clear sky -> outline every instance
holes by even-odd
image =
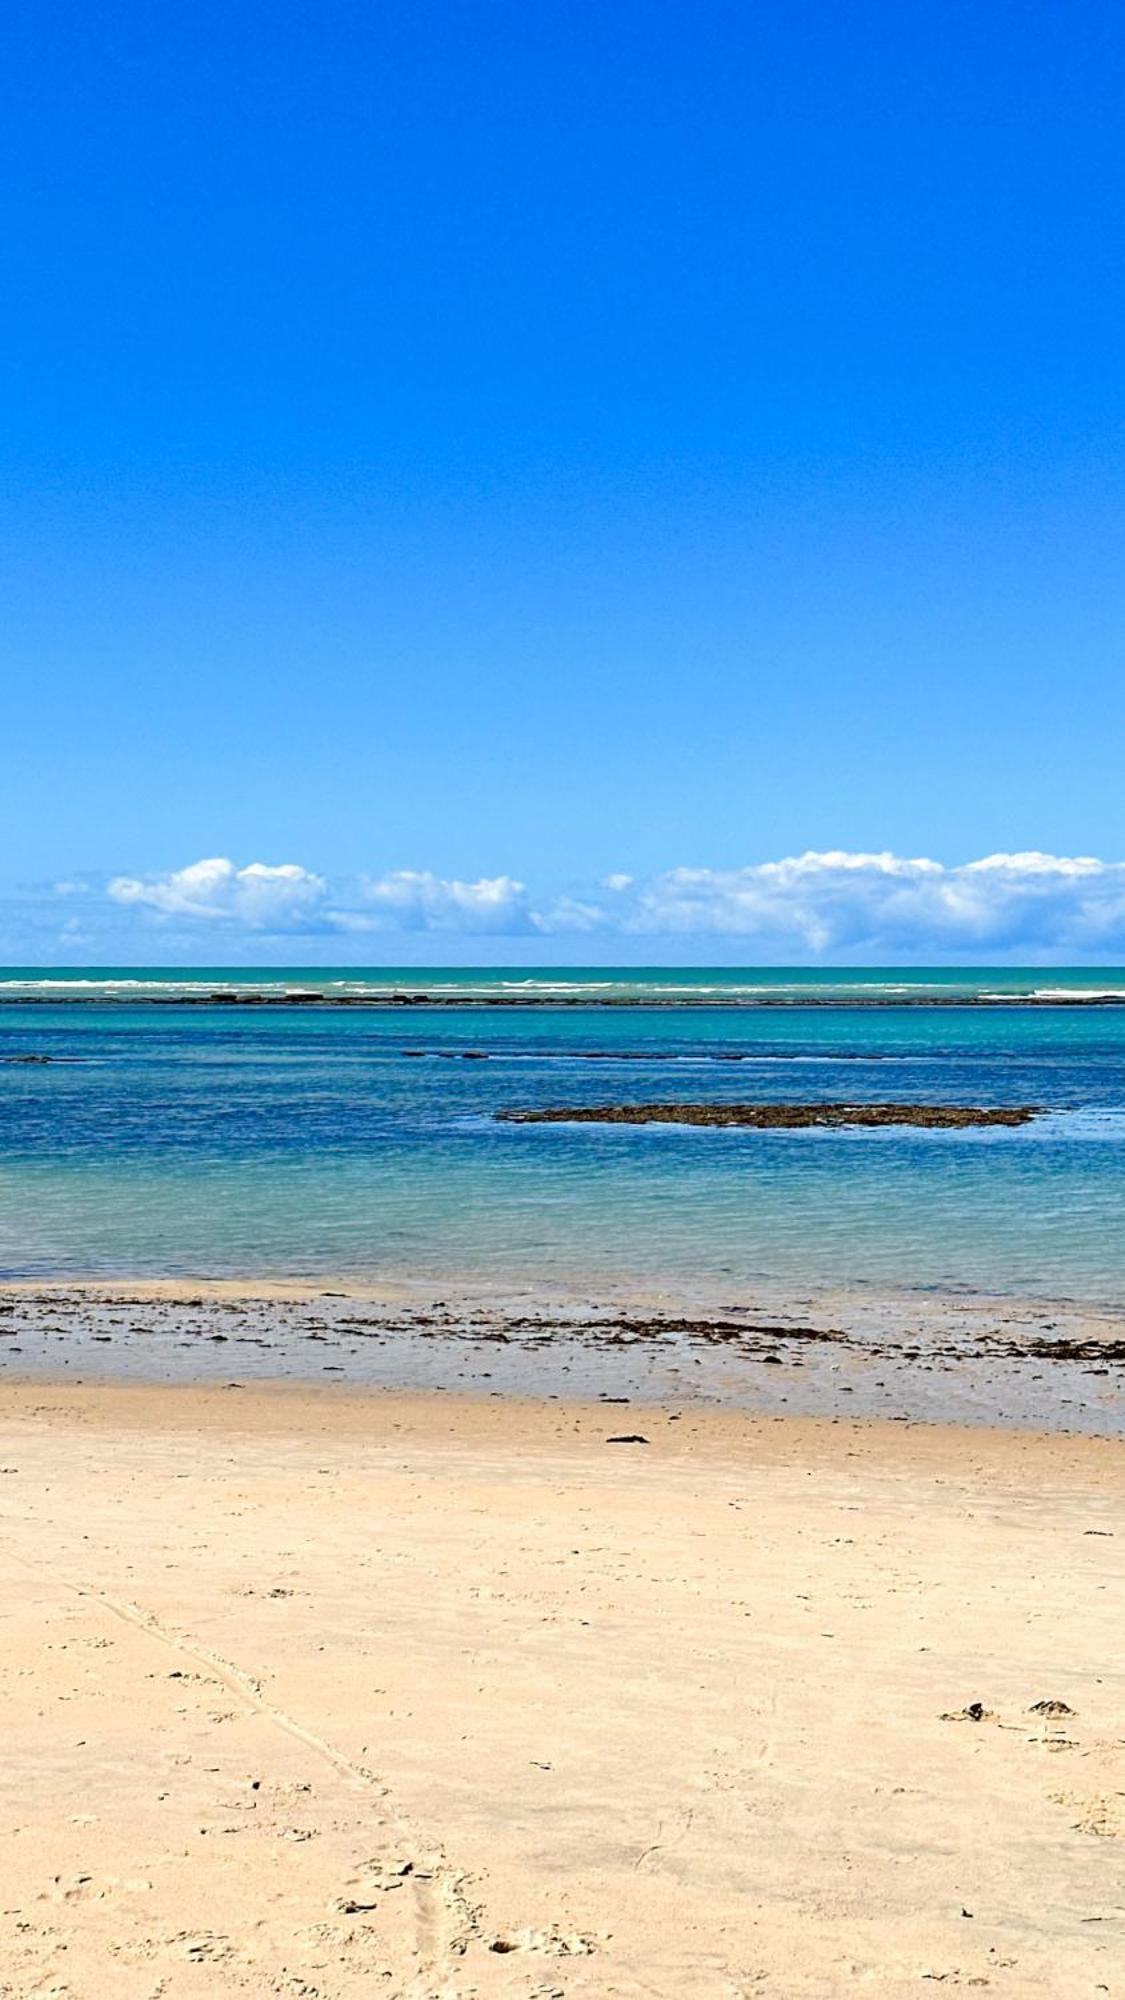
[[[189,5],[10,0],[0,77],[4,202],[0,512],[5,832],[0,957],[244,957],[308,935],[321,955],[394,956],[401,923],[460,953],[507,921],[582,959],[590,934],[659,936],[671,870],[697,869],[711,899],[696,932],[670,917],[669,937],[725,937],[722,955],[793,956],[780,932],[740,923],[724,885],[773,881],[745,871],[811,850],[931,858],[957,894],[962,865],[1001,852],[1121,859],[1125,720],[1125,24],[1117,4],[797,0],[458,0],[195,0]],[[1125,894],[1112,867],[1097,880],[1116,913],[1028,933],[1038,949],[1125,952]],[[887,950],[883,921],[867,934],[798,929],[809,950]],[[181,892],[182,870],[219,857],[235,872]],[[973,930],[934,941],[973,957]],[[299,876],[243,878],[254,862]],[[1007,902],[1003,946],[1023,943]]]

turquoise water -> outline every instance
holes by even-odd
[[[781,967],[771,968],[501,967],[488,969],[395,967],[380,968],[279,966],[266,968],[80,967],[61,969],[0,967],[0,999],[126,1002],[138,999],[279,998],[300,994],[336,1001],[371,1001],[421,995],[456,1002],[498,1002],[691,1005],[848,1004],[907,1004],[1022,1001],[1125,1001],[1125,968],[857,968],[838,970]]]
[[[767,1281],[801,1289],[840,1283],[1028,1292],[1118,1302],[1125,1297],[1125,1009],[1095,996],[1125,995],[1125,974],[1107,969],[813,973],[784,971],[368,972],[295,969],[41,973],[15,968],[0,978],[0,1271],[8,1276],[192,1274],[298,1276],[338,1273],[389,1279],[717,1290],[730,1296]],[[1044,1118],[1013,1131],[762,1132],[496,1123],[500,1107],[652,1100],[876,1099],[1044,1106]],[[349,1007],[182,1004],[216,990],[264,997],[293,988],[367,1000]],[[432,995],[411,1005],[376,1004],[397,992]],[[595,1005],[590,998],[658,1004]]]

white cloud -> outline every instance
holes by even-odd
[[[363,877],[360,890],[371,924],[380,928],[411,930],[454,930],[475,933],[519,933],[535,927],[525,884],[505,875],[468,882],[438,877],[428,871],[398,870],[375,878]]]
[[[927,858],[831,851],[810,853],[737,869],[675,868],[633,886],[602,908],[604,926],[632,935],[714,937],[743,940],[756,954],[775,957],[853,955],[986,957],[990,951],[1006,955],[1019,950],[1081,954],[1125,947],[1125,864],[1033,853],[993,855],[952,867]]]
[[[1018,853],[997,853],[966,865],[965,873],[993,872],[1025,877],[1046,876],[1072,877],[1098,875],[1106,871],[1107,865],[1094,857],[1060,857],[1036,851],[1027,851]]]
[[[522,881],[505,874],[469,881],[406,868],[336,884],[298,864],[268,865],[213,857],[164,874],[114,877],[106,886],[79,877],[54,886],[57,899],[82,894],[85,923],[122,926],[141,913],[201,936],[205,930],[297,936],[406,933],[533,939],[600,938],[607,952],[614,941],[664,940],[694,957],[723,941],[723,954],[760,960],[943,960],[1125,958],[1125,863],[1036,852],[998,853],[950,866],[925,857],[833,850],[800,854],[729,870],[681,866],[644,878],[612,872],[589,890],[536,899]]]
[[[255,862],[240,868],[230,860],[222,857],[202,860],[174,872],[139,878],[120,876],[109,881],[107,894],[117,904],[138,906],[169,916],[242,923],[252,929],[281,930],[300,928],[319,912],[327,892],[325,879],[293,863],[271,866]]]

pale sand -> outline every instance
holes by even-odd
[[[152,2000],[204,1995],[401,1996],[920,1996],[967,1986],[1006,1996],[1125,1994],[1125,1473],[1113,1441],[668,1410],[284,1390],[7,1383],[0,1391],[3,1766],[0,1995]],[[1042,1698],[1064,1700],[1076,1713],[1047,1721],[1029,1711]],[[608,1445],[608,1435],[637,1428],[649,1445]]]

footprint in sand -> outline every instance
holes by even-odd
[[[1111,1799],[1101,1798],[1088,1799],[1073,1793],[1051,1794],[1051,1803],[1078,1811],[1079,1816],[1072,1822],[1073,1830],[1100,1838],[1116,1839],[1125,1838],[1125,1793]]]

